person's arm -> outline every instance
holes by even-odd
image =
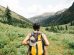
[[[46,35],[44,34],[42,34],[42,36],[45,42],[45,45],[48,46],[49,44],[49,42]]]
[[[46,50],[48,50],[46,45],[45,47],[44,45],[44,55],[48,55],[48,51]]]
[[[30,39],[31,34],[28,34],[24,40],[22,42],[23,45],[27,45],[28,43],[29,37]]]

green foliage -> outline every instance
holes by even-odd
[[[18,33],[18,37],[23,37],[26,36],[22,33]]]
[[[68,26],[66,24],[65,26],[66,30],[68,30]]]
[[[7,7],[5,11],[4,18],[6,19],[3,21],[7,20],[7,23],[10,24],[11,24],[12,20],[11,13],[10,9]]]
[[[68,43],[70,48],[73,49],[74,49],[74,41],[72,41]]]
[[[57,24],[57,29],[60,30],[59,24],[58,26]]]
[[[17,52],[15,51],[17,51],[15,47],[12,45],[13,46],[9,45],[11,46],[6,46],[2,49],[3,53],[3,55],[13,55],[11,54],[16,55]]]
[[[44,29],[47,31],[49,31],[49,28],[47,27]]]
[[[73,25],[71,21],[70,26],[72,26]]]
[[[58,31],[56,27],[53,25],[50,27],[50,31],[57,32]]]
[[[32,22],[31,22],[27,19],[20,15],[16,13],[11,11],[8,7],[6,8],[5,8],[1,6],[0,7],[0,22],[11,25],[20,27],[25,28],[32,28]]]
[[[31,32],[31,29],[29,28],[23,28],[15,27],[11,25],[0,23],[0,55],[21,55],[25,54],[26,55],[28,50],[28,48],[22,45],[21,44],[22,41],[29,32]]]
[[[73,26],[74,25],[74,21],[71,21],[70,24],[70,26]]]
[[[28,33],[32,32],[32,29],[30,28],[23,28],[15,27],[11,25],[0,23],[0,55],[27,55],[28,50],[28,46],[21,45],[22,40],[23,40]],[[66,25],[59,25],[59,31],[57,27],[58,26],[53,26],[53,28],[57,28],[55,29],[59,32],[58,33],[53,31],[52,32],[50,31],[51,27],[50,26],[48,27],[41,27],[41,31],[46,34],[48,39],[49,39],[50,46],[48,46],[48,55],[69,55],[67,54],[72,55],[74,55],[74,34],[73,35],[74,32],[74,26],[70,26],[69,25],[68,30],[65,30],[65,26]],[[60,27],[62,26],[64,29],[64,30],[61,30]],[[69,32],[73,32],[73,33],[69,33]]]
[[[64,30],[65,29],[61,26],[60,25],[60,30]]]
[[[71,31],[70,29],[69,34],[74,34],[74,31],[72,29]]]

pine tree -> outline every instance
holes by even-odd
[[[58,24],[57,27],[58,31],[60,29]]]
[[[7,23],[10,24],[11,24],[12,19],[11,16],[11,12],[9,8],[8,9],[8,5],[5,11],[5,15],[4,13],[6,20],[7,18]]]
[[[73,22],[71,20],[70,26],[74,25],[73,24]]]
[[[68,30],[68,26],[66,25],[65,24],[66,30]]]

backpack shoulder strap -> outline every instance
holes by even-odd
[[[32,31],[31,36],[34,36],[34,32],[33,33]]]
[[[38,34],[38,41],[41,40],[42,40],[42,35],[40,34],[42,33]]]
[[[31,33],[30,37],[34,36],[34,32],[31,32]],[[30,39],[30,38],[29,37],[29,39]]]

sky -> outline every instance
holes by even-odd
[[[0,0],[0,5],[6,7],[8,6],[10,10],[11,10],[27,18],[28,18],[38,15],[49,12],[56,12],[63,9],[68,8],[71,6],[74,0]]]

